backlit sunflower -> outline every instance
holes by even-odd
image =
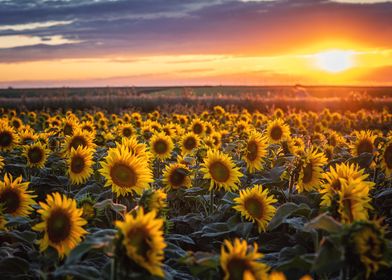
[[[356,138],[356,140],[352,143],[351,148],[352,153],[354,156],[358,156],[362,154],[363,153],[369,153],[373,154],[374,150],[375,150],[374,141],[377,137],[377,136],[373,134],[371,130],[367,130],[365,131],[355,132]]]
[[[41,209],[37,210],[37,211],[41,216],[42,221],[34,226],[33,230],[41,232],[45,232],[43,238],[39,241],[40,245],[40,250],[41,252],[45,250],[50,246],[56,249],[60,258],[62,258],[81,242],[83,236],[87,233],[82,226],[88,222],[81,217],[83,210],[78,208],[75,200],[67,197],[57,192],[46,196],[46,202],[40,202]]]
[[[143,191],[145,189],[149,188],[149,184],[153,181],[151,169],[149,168],[148,163],[143,158],[134,156],[127,148],[123,147],[119,148],[109,149],[108,154],[105,158],[105,161],[101,162],[102,168],[98,171],[106,178],[106,182],[105,186],[112,187],[112,191],[118,196],[125,196],[126,194],[135,192],[140,195]]]
[[[383,149],[381,154],[382,158],[381,162],[381,166],[384,171],[386,176],[388,177],[392,175],[392,138],[390,138],[388,142],[385,145]]]
[[[257,280],[268,279],[268,266],[260,262],[260,260],[264,255],[258,252],[258,245],[254,242],[253,248],[247,244],[245,240],[240,241],[240,240],[236,238],[233,243],[227,240],[225,240],[221,248],[220,264],[222,269],[224,272],[224,280],[234,280],[253,279]]]
[[[223,188],[227,191],[234,191],[238,189],[238,184],[240,183],[240,179],[243,175],[235,165],[232,160],[231,157],[219,151],[215,150],[209,150],[203,164],[201,166],[201,172],[204,173],[204,179],[210,179],[210,190],[215,187],[219,188]]]
[[[24,150],[22,155],[26,158],[28,166],[40,169],[44,168],[46,162],[48,157],[48,154],[51,152],[47,148],[46,146],[39,142],[33,144],[25,146]]]
[[[17,143],[18,141],[18,137],[13,127],[9,126],[6,122],[7,121],[0,120],[0,151],[8,151],[12,149]]]
[[[122,238],[122,245],[124,246],[126,253],[130,260],[131,260],[148,271],[152,274],[160,277],[164,277],[164,272],[162,268],[164,256],[164,249],[166,246],[163,235],[163,219],[156,218],[156,211],[149,212],[145,214],[143,208],[139,208],[135,216],[131,214],[126,214],[124,221],[116,221],[116,227],[118,228]]]
[[[163,173],[163,184],[167,190],[173,189],[174,190],[184,187],[187,188],[191,187],[192,182],[190,176],[190,171],[186,165],[185,164],[177,163],[172,163],[174,164],[167,165],[164,170]]]
[[[32,205],[36,204],[33,199],[36,195],[32,195],[32,191],[28,190],[29,181],[22,183],[22,176],[20,176],[14,180],[11,174],[6,173],[4,176],[4,180],[0,182],[0,205],[2,205],[2,210],[4,214],[9,214],[13,216],[18,216],[25,217],[29,215],[33,210]]]
[[[278,143],[289,138],[290,136],[290,129],[288,125],[284,123],[285,122],[281,119],[276,119],[268,122],[266,130],[266,134],[271,144],[272,143]]]
[[[170,157],[173,150],[174,146],[172,139],[168,136],[163,133],[156,133],[151,137],[150,144],[150,150],[154,156],[155,156],[161,160],[164,160]]]
[[[200,143],[200,139],[198,135],[193,133],[194,132],[188,132],[182,136],[180,141],[181,151],[183,155],[190,154],[198,147]]]
[[[90,133],[86,131],[81,130],[80,128],[76,128],[73,133],[72,135],[66,136],[64,146],[64,151],[67,155],[71,152],[71,148],[77,149],[79,146],[84,147],[91,149],[94,149],[95,147],[93,134]]]
[[[244,153],[243,158],[247,165],[249,172],[252,173],[257,170],[261,170],[262,169],[262,165],[264,161],[264,158],[267,154],[267,150],[268,144],[267,139],[257,132],[251,132],[251,133],[247,141],[246,146]]]
[[[92,167],[93,163],[93,159],[92,150],[86,147],[79,146],[77,149],[71,148],[71,151],[67,160],[67,173],[70,179],[71,183],[77,185],[85,183],[93,173],[93,169]]]
[[[322,152],[318,152],[316,148],[312,148],[305,151],[304,156],[302,160],[302,165],[300,171],[298,180],[297,187],[298,192],[311,191],[318,187],[320,183],[322,176],[323,169],[322,168],[327,162],[326,158]]]
[[[278,201],[271,195],[270,197],[267,189],[263,190],[262,185],[256,185],[252,188],[245,189],[240,191],[240,196],[234,199],[234,201],[236,204],[233,208],[241,213],[246,219],[251,221],[257,223],[259,232],[266,230],[266,227],[276,212],[276,208],[272,205]]]

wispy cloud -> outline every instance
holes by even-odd
[[[67,39],[60,35],[57,35],[45,37],[32,36],[20,35],[13,35],[9,36],[0,36],[0,49],[4,49],[20,47],[32,46],[41,45],[54,46],[58,45],[71,44],[80,43],[81,41]]]
[[[37,22],[27,23],[23,24],[5,25],[0,25],[0,31],[21,31],[32,30],[36,29],[49,28],[55,26],[59,26],[66,25],[70,24],[74,22],[73,20],[68,20],[70,21],[57,21]]]

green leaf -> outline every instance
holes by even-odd
[[[165,236],[165,240],[173,242],[174,241],[181,242],[193,245],[195,245],[195,243],[192,238],[189,237],[189,236],[178,234],[169,234]]]
[[[14,276],[16,275],[27,274],[30,269],[30,267],[29,263],[25,260],[21,258],[17,257],[5,257],[7,258],[3,258],[0,262],[0,271],[4,274],[11,274]]]
[[[323,213],[310,221],[309,223],[305,224],[305,228],[306,230],[317,229],[321,229],[326,231],[330,233],[336,233],[342,230],[342,226],[341,224],[326,213]]]
[[[268,226],[268,230],[273,230],[280,226],[281,224],[285,223],[287,218],[294,215],[299,215],[307,217],[311,211],[310,207],[306,204],[302,203],[298,205],[290,202],[289,202],[282,205],[278,208],[276,213],[274,217],[272,219]]]
[[[234,228],[230,228],[228,224],[227,223],[219,222],[218,223],[214,223],[210,224],[207,225],[202,228],[202,233],[201,237],[216,237],[226,235],[233,232],[235,230]]]

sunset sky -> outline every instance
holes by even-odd
[[[250,0],[90,0],[0,0],[0,87],[102,86],[195,85],[292,85],[298,83],[309,85],[392,85],[392,1],[269,0],[262,1]]]

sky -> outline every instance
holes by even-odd
[[[111,0],[0,0],[0,87],[126,86],[191,85],[361,85],[371,86],[392,84],[392,1],[318,0]]]

